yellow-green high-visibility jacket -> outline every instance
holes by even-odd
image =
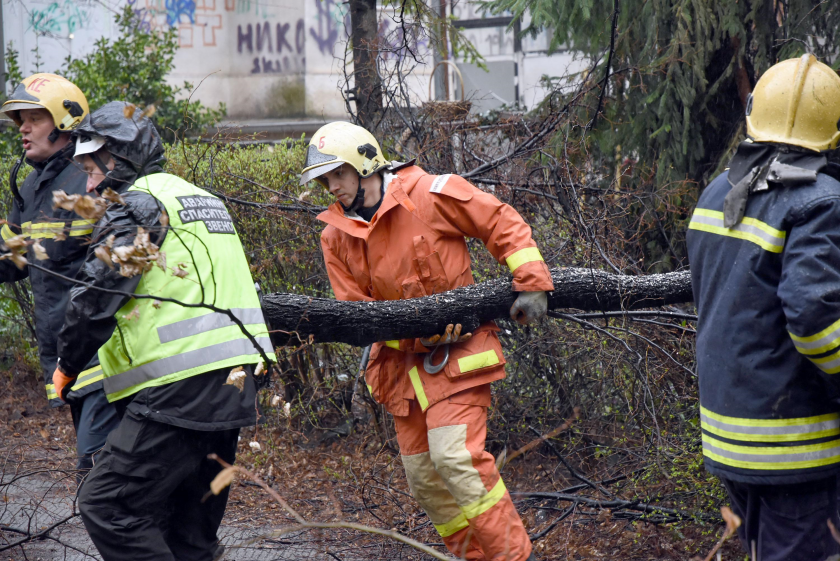
[[[226,314],[202,307],[187,307],[164,299],[174,299],[187,304],[208,304],[234,313],[271,361],[276,360],[246,258],[232,221],[222,201],[203,190],[173,175],[158,173],[139,178],[129,191],[141,191],[152,195],[166,211],[169,223],[160,252],[165,255],[165,271],[156,265],[144,273],[131,299],[116,313],[117,327],[98,353],[104,376],[104,388],[110,402],[133,394],[146,387],[159,386],[218,369],[258,363],[261,359],[260,352],[242,330]]]

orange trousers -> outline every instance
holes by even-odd
[[[475,404],[489,401],[489,383],[459,393],[431,406],[424,412],[416,400],[412,400],[408,416],[395,416],[397,437],[411,493],[428,515],[449,550],[455,555],[471,561],[526,561],[532,549],[527,533],[496,467],[494,457],[485,450],[487,406]]]

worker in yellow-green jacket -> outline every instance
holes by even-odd
[[[77,130],[75,157],[88,175],[87,191],[105,195],[110,205],[95,227],[89,254],[73,288],[58,343],[58,365],[53,378],[57,394],[62,395],[97,350],[103,373],[104,392],[123,415],[120,425],[109,435],[105,448],[79,493],[79,507],[85,526],[104,560],[211,561],[223,551],[216,534],[227,503],[227,492],[202,501],[221,466],[206,457],[212,452],[232,464],[240,428],[256,424],[254,365],[275,358],[243,248],[224,204],[216,197],[175,176],[163,173],[163,146],[152,122],[138,111],[132,113],[123,102],[112,102],[95,111]]]

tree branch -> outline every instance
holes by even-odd
[[[317,342],[340,342],[363,347],[373,342],[421,337],[442,332],[448,323],[461,323],[466,331],[474,330],[483,322],[508,316],[510,307],[518,294],[511,289],[511,275],[428,297],[406,300],[367,302],[351,302],[280,293],[266,295],[261,302],[276,345],[287,344],[289,335],[295,333],[302,341],[311,336]],[[555,290],[549,294],[549,309],[568,308],[603,312],[628,310],[691,302],[693,298],[689,271],[643,276],[614,275],[601,270],[578,268],[556,268],[551,270]]]

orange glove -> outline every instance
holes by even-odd
[[[68,393],[76,379],[76,375],[72,377],[67,375],[57,367],[54,372],[52,377],[55,391],[59,398],[64,401],[67,393]]]

